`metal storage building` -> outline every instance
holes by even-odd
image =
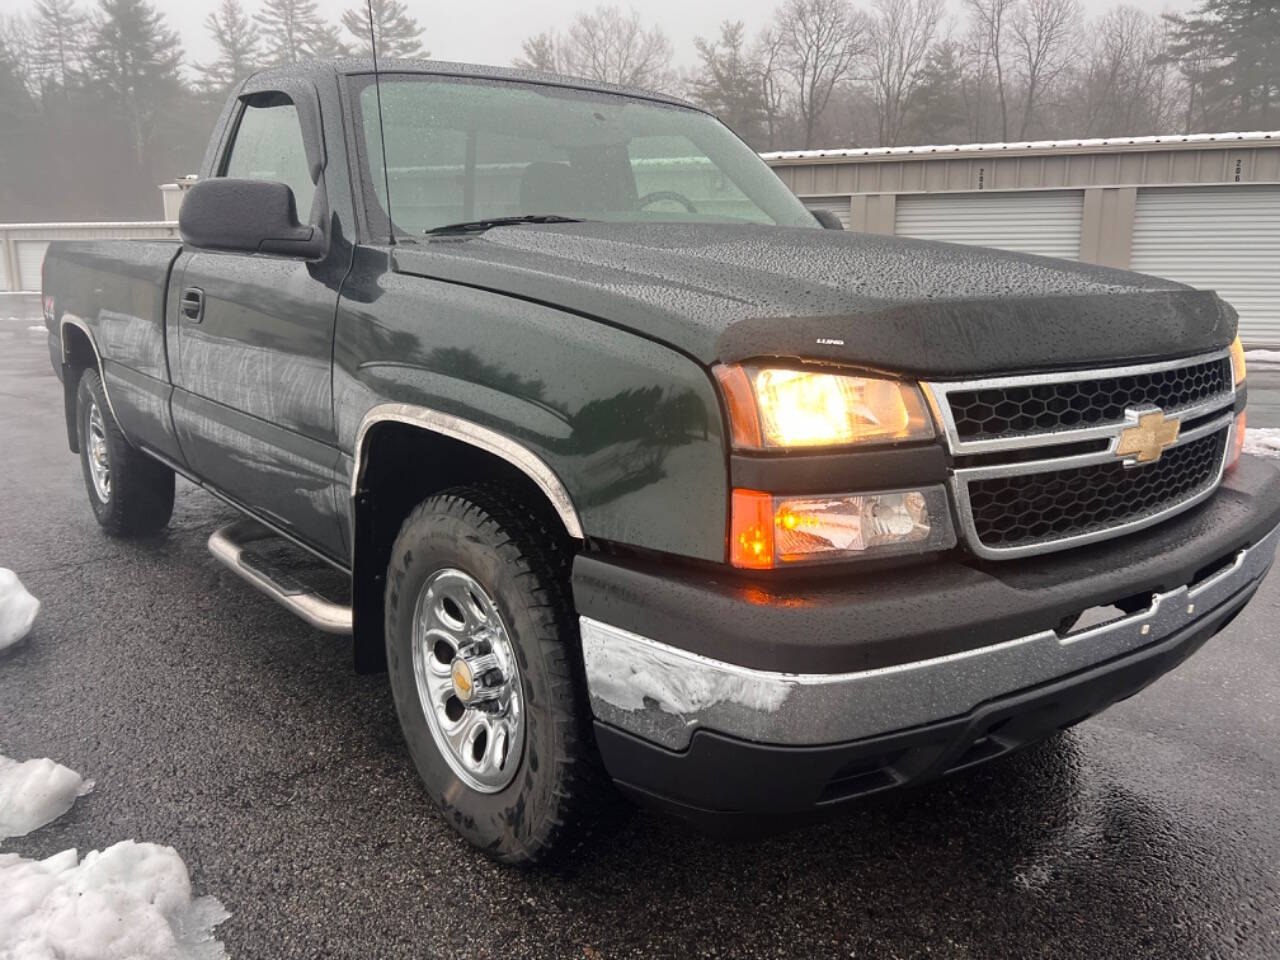
[[[1280,132],[1237,133],[993,144],[777,152],[763,155],[781,178],[809,207],[833,210],[849,229],[992,246],[1137,270],[1216,290],[1240,311],[1242,336],[1249,346],[1280,345]]]

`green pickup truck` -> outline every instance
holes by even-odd
[[[1189,655],[1240,613],[1271,565],[1280,521],[1280,473],[1242,454],[1246,389],[1235,312],[1214,294],[1127,272],[985,249],[850,233],[808,211],[757,156],[711,115],[668,96],[535,73],[440,63],[342,61],[255,73],[230,96],[180,215],[181,242],[97,241],[52,244],[45,262],[43,300],[52,362],[64,385],[67,430],[97,519],[111,536],[148,535],[168,523],[178,473],[233,505],[245,516],[209,538],[214,556],[319,629],[352,636],[355,669],[387,672],[407,745],[429,794],[456,830],[491,856],[518,864],[571,853],[621,794],[717,830],[752,829],[846,810],[866,796],[966,768],[1047,737],[1136,692]]]

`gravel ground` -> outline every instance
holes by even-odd
[[[4,847],[25,856],[46,856],[73,845],[82,852],[128,838],[174,845],[189,865],[197,894],[215,894],[233,914],[217,931],[233,957],[934,957],[1280,957],[1280,667],[1276,656],[1280,579],[1273,576],[1244,615],[1185,666],[1134,699],[1044,745],[971,773],[866,807],[848,820],[762,840],[727,842],[708,839],[666,819],[640,812],[568,874],[551,875],[501,868],[472,853],[432,812],[404,752],[384,678],[355,676],[345,642],[310,630],[218,566],[204,549],[208,532],[232,517],[222,504],[184,483],[170,531],[143,544],[109,541],[92,521],[77,462],[66,450],[59,385],[51,374],[43,335],[12,299],[0,298],[0,565],[14,568],[45,606],[29,640],[0,663],[0,751],[12,757],[49,756],[96,780],[97,788],[54,824]]]

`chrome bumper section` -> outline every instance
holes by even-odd
[[[1199,582],[1154,595],[1149,609],[1064,636],[1050,629],[979,649],[895,666],[842,674],[795,674],[757,670],[707,658],[586,617],[581,617],[581,636],[591,707],[597,719],[675,751],[688,747],[694,729],[704,728],[755,742],[799,746],[851,741],[961,715],[987,700],[1057,679],[1137,650],[1188,627],[1258,581],[1270,568],[1280,537],[1279,526],[1254,545],[1238,552],[1232,563]]]

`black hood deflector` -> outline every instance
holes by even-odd
[[[397,271],[478,287],[553,305],[632,330],[675,347],[705,363],[772,357],[824,360],[915,375],[942,377],[1085,366],[1192,354],[1226,346],[1235,334],[1236,314],[1212,293],[1131,272],[989,249],[866,234],[737,225],[584,223],[496,228],[474,237],[434,239],[394,248]]]

